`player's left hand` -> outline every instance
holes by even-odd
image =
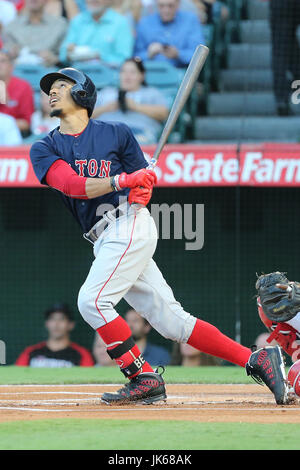
[[[146,206],[149,202],[151,198],[152,194],[152,188],[143,188],[137,187],[130,190],[128,198],[128,201],[130,205],[134,203],[143,204],[141,205]]]
[[[130,174],[124,172],[116,176],[117,180],[116,182],[120,189],[127,188],[133,188],[141,186],[141,187],[149,189],[153,187],[153,185],[157,183],[157,178],[156,174],[153,170],[144,168],[134,172]]]

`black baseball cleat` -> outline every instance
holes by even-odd
[[[287,404],[290,402],[289,393],[289,389],[286,376],[283,358],[279,346],[271,347],[272,346],[267,346],[252,353],[246,365],[246,369],[247,375],[249,375],[258,383],[262,385],[264,382],[274,395],[277,404]]]
[[[165,387],[165,383],[162,376],[165,370],[162,366],[163,370],[159,375],[157,368],[153,373],[148,372],[146,373],[142,373],[130,380],[130,382],[116,392],[111,393],[107,392],[102,395],[101,400],[107,404],[120,404],[120,405],[133,403],[150,404],[159,401],[166,400],[167,398]]]

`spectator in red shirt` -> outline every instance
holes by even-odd
[[[4,81],[6,88],[6,104],[0,104],[0,112],[7,114],[15,118],[19,129],[24,137],[28,136],[30,133],[30,129],[31,117],[34,111],[34,95],[30,84],[26,81],[13,75],[13,63],[7,51],[1,48],[0,53],[0,80]]]
[[[17,359],[16,366],[45,367],[66,367],[81,366],[85,367],[94,366],[94,361],[90,352],[86,349],[70,340],[70,334],[74,327],[74,323],[73,316],[67,305],[63,304],[55,304],[45,312],[45,325],[48,332],[48,339],[45,341],[26,348]]]

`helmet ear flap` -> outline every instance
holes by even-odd
[[[88,116],[91,117],[97,98],[97,94],[96,89],[92,81],[86,76],[83,73],[83,78],[81,82],[74,83],[70,91],[71,96],[76,104],[81,107],[86,108],[88,112]],[[70,79],[73,80],[73,78]]]
[[[77,83],[76,83],[72,86],[71,90],[71,94],[75,99],[76,95],[83,96],[87,95],[81,84]]]
[[[71,95],[76,103],[81,106],[82,104],[81,99],[84,98],[82,99],[86,98],[87,94],[86,90],[84,90],[81,84],[77,83],[71,88]]]

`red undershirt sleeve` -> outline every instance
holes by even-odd
[[[79,176],[70,166],[67,162],[61,159],[58,159],[51,165],[46,175],[46,183],[51,187],[60,191],[67,196],[77,199],[88,199],[86,192],[86,182],[87,178]]]

